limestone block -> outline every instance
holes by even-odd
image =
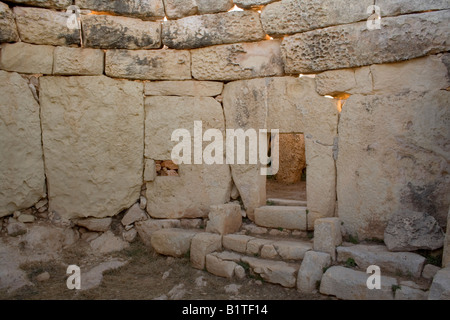
[[[129,247],[129,243],[119,237],[115,236],[111,231],[107,231],[97,238],[91,241],[90,244],[91,249],[95,252],[104,254],[123,250]]]
[[[0,43],[9,42],[14,42],[19,40],[19,37],[14,18],[12,10],[7,5],[0,1]]]
[[[147,219],[147,220],[136,222],[135,227],[141,239],[147,246],[151,246],[151,237],[154,232],[163,229],[176,228],[180,228],[180,220],[174,219]]]
[[[389,17],[381,19],[381,30],[368,30],[366,21],[356,23],[337,26],[301,33],[285,37],[282,45],[282,49],[285,65],[285,72],[289,74],[308,73],[316,73],[321,71],[362,66],[376,64],[403,61],[449,50],[450,37],[446,21],[450,18],[450,10],[439,11],[407,15],[396,17]],[[406,34],[404,30],[405,25],[411,26]]]
[[[208,216],[209,220],[206,227],[206,232],[217,233],[223,235],[237,232],[240,228],[242,223],[241,209],[239,203],[229,203],[225,204],[219,205],[214,205],[210,207],[210,211]]]
[[[260,7],[276,1],[278,0],[233,0],[234,4],[239,7],[245,9],[258,8]]]
[[[143,163],[143,132],[144,112],[142,95],[143,87],[142,83],[111,79],[104,76],[91,76],[87,77],[40,77],[41,116],[46,167],[46,175],[49,186],[49,211],[55,211],[64,218],[86,217],[90,216],[98,218],[112,216],[129,207],[139,199],[142,181]]]
[[[198,8],[198,14],[216,13],[221,12],[226,12],[230,10],[234,5],[232,0],[213,0],[215,1],[207,0],[196,0]]]
[[[107,50],[105,58],[105,74],[111,77],[135,79],[148,80],[183,80],[191,78],[190,63],[190,53],[187,51],[177,50],[160,50],[156,51],[146,50]]]
[[[295,286],[296,282],[296,275],[298,272],[298,266],[281,261],[277,261],[267,260],[244,256],[242,259],[242,261],[249,264],[253,272],[260,275],[264,280],[268,282],[283,285],[281,286],[290,288]]]
[[[88,9],[99,12],[109,12],[118,15],[134,17],[140,18],[144,20],[162,20],[165,16],[163,0],[92,0],[75,0],[75,4],[82,9]]]
[[[324,268],[331,266],[331,256],[327,253],[311,251],[306,252],[298,273],[297,280],[297,289],[302,293],[311,293],[317,290],[317,284],[321,279],[324,272]]]
[[[289,260],[302,260],[308,251],[312,250],[312,246],[310,243],[298,241],[277,241],[272,244],[276,250],[278,254],[282,259]]]
[[[238,265],[236,262],[232,261],[220,260],[222,259],[218,258],[215,254],[208,254],[206,257],[206,267],[207,271],[217,276],[228,278],[233,278],[235,269]]]
[[[32,6],[51,8],[58,9],[65,9],[72,4],[72,0],[9,0],[7,1],[13,3],[18,4],[22,4]]]
[[[246,253],[247,245],[248,242],[254,238],[249,236],[243,235],[232,234],[228,234],[228,235],[223,236],[223,247],[226,249],[241,253]]]
[[[80,42],[80,32],[76,29],[69,29],[67,26],[68,15],[64,12],[59,12],[41,8],[23,7],[14,7],[13,11],[15,15],[17,27],[22,41],[35,44],[52,45],[66,46],[74,44],[79,46]]]
[[[370,67],[361,67],[352,69],[332,70],[323,72],[317,75],[315,79],[317,92],[321,95],[329,95],[334,96],[345,93],[352,94],[370,94],[373,90],[373,85],[372,81],[373,75]]]
[[[180,257],[188,253],[190,249],[191,245],[191,239],[195,236],[197,232],[193,230],[179,229],[171,228],[173,229],[162,229],[154,232],[151,237],[151,244],[157,253],[176,257]]]
[[[191,265],[195,268],[202,270],[205,268],[205,260],[207,255],[222,248],[222,236],[217,234],[211,233],[199,233],[192,239],[190,251],[190,257]]]
[[[108,49],[157,49],[161,47],[161,26],[160,22],[144,21],[126,17],[103,15],[82,15],[83,35],[84,47]]]
[[[265,244],[261,249],[261,258],[266,259],[275,259],[279,258],[279,256],[273,244]]]
[[[336,247],[342,243],[341,226],[339,218],[322,218],[315,221],[314,230],[314,250],[329,253],[332,259],[336,261]]]
[[[423,268],[422,277],[429,280],[433,279],[436,274],[441,268],[437,266],[430,264],[428,264]]]
[[[428,292],[426,292],[422,290],[401,285],[400,288],[395,291],[395,300],[427,300],[428,298]]]
[[[449,9],[450,5],[447,0],[439,0],[419,1],[397,0],[376,0],[376,5],[380,7],[382,16],[389,16],[405,14],[426,11],[436,10]]]
[[[163,44],[170,48],[179,49],[190,49],[216,45],[243,42],[257,41],[265,39],[265,34],[262,28],[258,13],[250,11],[236,11],[232,12],[199,15],[187,17],[177,20],[172,20],[168,21],[163,24],[162,35]]]
[[[82,48],[60,47],[56,47],[54,51],[53,74],[58,75],[102,75],[104,67],[104,53],[102,50],[94,49]]]
[[[0,196],[0,217],[12,214],[14,211],[30,207],[44,197],[46,192],[40,124],[39,106],[29,89],[27,81],[18,74],[4,71],[0,71],[0,151]]]
[[[306,207],[295,207],[291,206],[287,207],[281,206],[263,206],[255,209],[255,222],[256,224],[264,227],[275,228],[291,229],[302,230],[306,230]]]
[[[278,76],[284,74],[283,62],[281,57],[280,40],[273,40],[269,41],[261,41],[254,43],[249,43],[227,44],[191,50],[192,60],[192,73],[194,79],[201,80],[221,80],[226,81],[261,77]]]
[[[53,67],[53,59],[54,47],[45,45],[34,45],[21,42],[10,44],[3,44],[0,46],[1,50],[0,61],[0,68],[4,70],[23,73],[52,74]]]
[[[131,208],[127,210],[121,221],[122,225],[125,226],[130,225],[136,222],[146,220],[148,219],[147,213],[146,215],[145,210],[141,209],[139,203],[135,203]]]
[[[271,244],[274,242],[273,240],[256,238],[255,239],[249,240],[247,243],[246,250],[246,254],[248,255],[252,255],[257,256],[261,255],[261,250],[263,246],[267,244]]]
[[[197,1],[195,0],[163,0],[164,4],[165,12],[168,19],[177,19],[188,16],[196,14],[198,10]]]
[[[192,96],[213,97],[218,95],[222,93],[223,87],[223,82],[204,81],[186,80],[184,81],[153,81],[145,83],[145,95],[168,96]]]
[[[85,228],[91,231],[101,232],[105,232],[109,230],[110,226],[111,226],[112,220],[109,216],[108,218],[102,218],[96,219],[98,218],[92,218],[80,219],[76,221],[77,225]]]
[[[445,119],[450,116],[448,106],[450,102],[450,92],[441,90],[422,93],[413,92],[371,96],[352,95],[346,102],[340,116],[339,129],[339,151],[337,161],[337,192],[339,217],[344,223],[344,228],[349,234],[358,235],[358,239],[375,238],[382,239],[388,220],[401,210],[408,210],[424,212],[434,217],[441,226],[445,225],[450,204],[448,194],[449,177],[440,173],[450,169],[447,160],[450,156],[446,143],[450,137],[450,129]]]
[[[433,280],[429,293],[428,300],[450,300],[450,268],[446,267],[437,272]]]

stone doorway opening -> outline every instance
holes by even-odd
[[[279,171],[274,175],[266,177],[266,198],[268,202],[278,202],[277,199],[301,201],[300,205],[306,206],[307,195],[306,194],[306,168],[305,145],[304,135],[301,133],[280,133],[279,138]],[[269,135],[269,145],[271,144]]]

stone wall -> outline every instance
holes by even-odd
[[[259,165],[216,164],[180,165],[176,176],[156,175],[156,165],[171,158],[171,132],[179,127],[193,131],[194,120],[203,120],[203,131],[212,127],[225,134],[225,129],[278,129],[283,133],[303,133],[305,138],[307,177],[308,227],[312,229],[317,218],[340,216],[345,232],[361,238],[382,238],[389,220],[401,210],[421,211],[434,218],[445,229],[450,201],[449,97],[450,35],[448,31],[450,12],[448,1],[375,1],[381,9],[380,29],[369,30],[367,9],[374,1],[296,0],[269,1],[255,0],[113,0],[12,0],[0,5],[0,217],[31,207],[43,198],[48,198],[48,210],[68,219],[114,216],[145,196],[147,212],[154,218],[206,218],[210,206],[240,198],[249,218],[254,220],[254,209],[265,204],[265,177],[259,174]],[[68,28],[66,8],[73,4],[81,8],[81,30]],[[234,4],[242,10],[230,11]]]

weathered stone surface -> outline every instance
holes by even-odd
[[[433,280],[429,293],[428,300],[450,300],[450,267],[445,268],[438,271]]]
[[[260,7],[276,1],[278,0],[233,0],[234,4],[239,7],[245,9],[255,8],[259,8]]]
[[[9,293],[14,291],[24,286],[28,285],[32,285],[31,280],[30,282],[26,273],[20,266],[25,260],[23,255],[17,249],[17,247],[9,246],[2,238],[0,241],[0,290],[5,290]]]
[[[431,264],[427,264],[423,269],[422,273],[422,277],[429,280],[434,278],[434,277],[436,274],[441,268],[437,266]]]
[[[324,272],[323,270],[331,265],[331,256],[327,253],[311,251],[306,252],[298,273],[297,280],[297,288],[300,292],[305,293],[311,293],[319,288],[316,287],[318,283],[321,279]]]
[[[191,242],[192,238],[196,235],[197,231],[184,229],[179,229],[173,228],[171,229],[163,229],[153,232],[151,239],[151,244],[157,253],[176,257],[180,257],[184,255],[189,252],[191,246]]]
[[[104,67],[104,53],[102,50],[94,49],[82,48],[60,47],[56,47],[54,51],[54,57],[53,74],[58,75],[102,75]]]
[[[349,234],[358,235],[359,239],[374,238],[382,239],[387,223],[393,215],[401,210],[409,210],[426,212],[438,220],[439,224],[444,226],[450,204],[448,194],[449,177],[440,173],[450,169],[448,162],[450,155],[446,142],[450,137],[450,130],[444,119],[450,116],[448,106],[450,102],[450,93],[441,89],[432,92],[422,93],[409,92],[389,95],[366,96],[352,95],[346,102],[340,116],[339,129],[339,151],[337,161],[337,188],[339,217],[344,223],[344,227]]]
[[[230,12],[214,14],[207,14],[188,17],[177,20],[168,21],[163,24],[162,35],[163,44],[170,48],[179,49],[191,49],[215,45],[264,40],[265,34],[262,28],[258,13],[249,11],[236,11]]]
[[[249,264],[253,272],[260,275],[264,280],[268,282],[282,285],[282,286],[290,288],[295,286],[296,282],[296,275],[298,271],[298,266],[293,265],[282,261],[277,261],[267,260],[244,256],[242,259],[242,261]]]
[[[144,20],[156,20],[163,19],[165,15],[164,10],[163,0],[92,0],[76,0],[74,3],[82,9],[88,9],[99,12],[110,12],[119,15],[134,17],[140,18]]]
[[[134,241],[135,241],[136,238],[138,233],[137,232],[135,228],[128,230],[123,232],[122,235],[123,239],[128,242],[130,243]]]
[[[400,288],[395,290],[395,300],[427,300],[428,298],[428,292],[418,289],[400,285]]]
[[[289,229],[306,230],[306,207],[299,207],[269,206],[264,206],[259,208],[255,209],[255,224],[265,227]]]
[[[232,234],[228,234],[228,235],[223,236],[222,243],[223,241],[223,247],[226,249],[242,253],[246,253],[247,245],[248,242],[254,238],[249,236],[243,235]]]
[[[18,4],[23,4],[33,6],[43,7],[50,8],[61,9],[65,9],[72,4],[72,0],[8,0],[8,2],[10,2]]]
[[[340,226],[341,226],[340,220],[337,218],[323,218],[315,220],[314,231],[314,250],[329,253],[332,259],[336,261],[336,247],[342,243],[342,238]]]
[[[14,237],[24,234],[27,232],[27,228],[25,224],[14,219],[10,218],[8,224],[6,228],[8,235]]]
[[[198,14],[216,13],[229,11],[234,5],[232,0],[217,0],[213,1],[209,0],[196,0],[198,8]]]
[[[19,222],[24,223],[31,223],[35,221],[35,216],[34,216],[30,214],[21,214],[17,219]]]
[[[0,68],[4,70],[25,73],[52,74],[53,66],[53,57],[54,47],[52,46],[27,44],[22,42],[10,44],[3,44],[0,46],[1,50],[0,61]]]
[[[192,73],[194,79],[201,80],[222,80],[226,81],[283,75],[284,71],[283,62],[281,57],[280,40],[272,40],[270,41],[262,41],[255,43],[243,43],[222,45],[196,49],[191,51],[192,59]]]
[[[273,244],[265,244],[261,249],[261,257],[264,259],[275,259],[279,258],[278,254]]]
[[[132,224],[136,222],[141,221],[148,219],[148,217],[146,213],[145,214],[145,210],[141,209],[139,203],[135,203],[125,214],[121,221],[122,225],[126,226]]]
[[[445,0],[437,0],[419,1],[397,0],[376,0],[375,4],[381,8],[381,17],[387,16],[391,16],[412,13],[425,11],[446,9],[450,9],[450,4]]]
[[[39,282],[43,282],[49,280],[50,278],[50,274],[46,271],[44,272],[43,272],[36,276],[36,280]]]
[[[147,246],[151,246],[151,237],[154,232],[163,229],[176,228],[180,228],[180,220],[172,219],[146,219],[148,220],[136,222],[135,227],[141,239]]]
[[[205,259],[207,255],[222,248],[222,239],[221,235],[205,232],[207,233],[197,233],[192,240],[190,250],[190,257],[191,265],[195,268],[203,270],[205,267]]]
[[[198,229],[202,228],[203,224],[203,219],[199,218],[200,219],[181,219],[180,222],[180,226],[181,228],[190,229]]]
[[[190,54],[188,51],[164,50],[153,51],[149,50],[107,50],[105,60],[105,74],[112,77],[147,80],[183,80],[191,78],[190,63]]]
[[[82,272],[81,277],[82,281],[81,282],[81,286],[80,290],[89,290],[98,287],[101,283],[103,279],[103,273],[107,271],[117,269],[127,264],[127,261],[118,260],[114,259],[109,261],[103,262],[86,272]]]
[[[222,260],[238,262],[241,261],[242,255],[239,254],[234,252],[228,251],[224,251],[220,252],[214,253],[215,256]]]
[[[157,175],[156,170],[156,164],[154,160],[150,159],[145,159],[144,162],[144,182],[149,182],[154,181]]]
[[[40,129],[39,106],[33,97],[26,80],[22,78],[19,74],[0,71],[0,151],[0,198],[0,217],[11,214],[17,210],[27,208],[31,206],[44,196],[46,191]]]
[[[210,211],[208,215],[209,220],[206,227],[206,232],[217,233],[223,235],[237,232],[240,228],[242,223],[241,209],[239,203],[229,203],[225,204],[219,205],[214,205],[210,207]]]
[[[203,81],[186,80],[184,81],[154,81],[145,83],[145,95],[166,96],[198,96],[209,97],[213,97],[218,95],[222,93],[223,87],[223,82]]]
[[[168,19],[177,19],[188,16],[196,14],[198,10],[197,1],[195,0],[163,0],[165,12]]]
[[[261,250],[263,246],[267,244],[271,244],[274,242],[273,240],[256,238],[255,239],[249,240],[247,243],[246,250],[246,254],[249,255],[259,256],[261,254]]]
[[[323,29],[311,31],[285,37],[283,41],[282,48],[286,73],[314,73],[327,70],[354,67],[380,63],[402,61],[435,53],[448,51],[450,40],[446,22],[450,17],[450,10],[431,12],[384,18],[381,21],[381,29],[376,31],[367,29],[366,21],[357,23],[330,27]],[[405,24],[410,26],[406,34],[404,28]]]
[[[445,267],[450,267],[450,207],[447,219],[447,226],[445,239],[444,246],[443,254],[442,259],[442,265],[445,269]]]
[[[49,210],[58,212],[63,218],[88,217],[101,217],[112,216],[129,207],[139,199],[143,168],[143,141],[142,126],[144,119],[143,101],[142,97],[143,87],[142,83],[120,80],[115,80],[102,76],[91,76],[89,77],[40,77],[40,88],[41,115],[47,179],[49,186]]]
[[[387,247],[391,251],[414,251],[419,249],[434,250],[443,247],[445,236],[441,228],[435,218],[423,212],[406,211],[404,210],[398,213],[397,213],[389,220],[384,233],[384,241]]]
[[[351,257],[360,268],[365,269],[371,265],[378,265],[383,270],[394,273],[399,272],[405,275],[410,275],[417,278],[420,277],[425,262],[425,258],[418,254],[406,252],[389,252],[385,246],[377,245],[373,246],[367,245],[354,245],[356,246],[344,247],[338,247],[337,249],[339,262],[344,262]]]
[[[24,243],[24,248],[29,251],[35,253],[43,253],[50,257],[54,257],[64,248],[74,243],[73,231],[70,229],[65,229],[53,226],[45,225],[33,225],[23,237]]]
[[[276,175],[277,182],[287,184],[295,183],[301,180],[302,170],[306,167],[305,148],[304,134],[283,134],[279,136],[279,169]]]
[[[129,243],[125,241],[119,237],[115,236],[111,231],[107,231],[95,239],[90,242],[90,246],[93,251],[97,253],[104,254],[113,252],[120,251],[129,247]]]
[[[17,27],[22,41],[35,44],[52,45],[57,45],[62,46],[76,44],[80,44],[80,34],[78,29],[71,30],[67,26],[68,15],[64,12],[59,12],[41,8],[21,7],[14,7],[13,11],[15,15]]]
[[[315,79],[317,92],[321,95],[329,95],[336,96],[343,93],[354,94],[365,94],[372,93],[373,89],[371,69],[370,67],[361,67],[352,69],[332,70],[323,72],[317,75]]]
[[[394,278],[381,275],[381,289],[374,289],[370,290],[367,286],[367,281],[369,274],[362,272],[339,266],[333,266],[326,271],[322,278],[320,288],[320,293],[335,296],[340,299],[349,300],[393,300],[393,295],[392,286],[397,284],[397,280]]]
[[[84,46],[86,47],[108,49],[156,49],[161,47],[161,26],[160,22],[144,21],[126,17],[103,15],[82,15],[83,36]]]
[[[273,243],[274,248],[275,248],[279,255],[282,259],[293,260],[302,260],[307,252],[312,249],[312,245],[310,243],[298,241],[278,241]]]
[[[373,4],[373,0],[338,0],[317,0],[313,1],[309,0],[283,0],[266,6],[262,12],[261,16],[261,20],[265,32],[270,35],[279,36],[283,36],[289,34],[299,33],[325,27],[351,23],[366,20],[371,15],[366,13],[367,8]]]
[[[7,5],[0,1],[0,43],[9,42],[14,42],[19,40],[19,36],[14,19],[13,13]]]
[[[216,254],[208,254],[206,257],[206,267],[207,271],[215,275],[227,278],[232,278],[234,274],[235,269],[238,265],[236,262],[223,260],[217,257]]]

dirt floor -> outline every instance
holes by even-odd
[[[119,269],[105,272],[102,283],[99,287],[87,291],[75,290],[69,290],[66,285],[66,264],[61,262],[31,263],[20,266],[26,272],[33,285],[24,287],[10,294],[0,290],[0,300],[11,299],[34,300],[61,299],[91,300],[104,299],[138,300],[157,299],[190,300],[256,300],[309,300],[328,299],[320,294],[308,295],[302,295],[295,289],[290,289],[257,280],[249,276],[241,280],[220,278],[202,270],[198,270],[191,267],[188,257],[180,258],[165,257],[148,250],[142,242],[136,241],[127,249],[112,256],[116,258],[125,259],[130,262]],[[82,267],[88,257],[83,254],[83,248],[75,248],[63,253],[62,261]],[[42,282],[37,281],[36,276],[46,271],[51,275],[49,280]]]
[[[274,198],[294,200],[298,200],[305,201],[307,200],[306,195],[306,181],[300,181],[296,183],[292,184],[284,184],[277,181],[273,179],[267,179],[266,188],[266,194],[267,198]]]

